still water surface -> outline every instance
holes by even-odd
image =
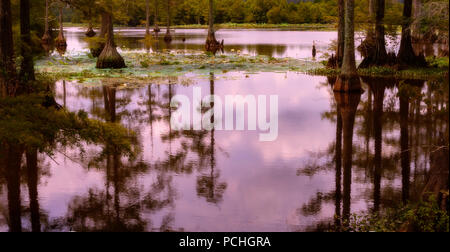
[[[433,81],[401,81],[378,79],[363,79],[365,92],[361,95],[336,96],[332,91],[333,78],[311,76],[295,73],[270,73],[250,74],[232,72],[226,74],[194,77],[189,85],[182,84],[181,78],[170,78],[172,85],[157,85],[153,83],[130,89],[121,85],[89,86],[77,81],[59,80],[54,86],[57,102],[71,111],[85,110],[92,118],[119,123],[138,134],[135,146],[139,151],[136,159],[131,160],[118,154],[99,155],[106,146],[85,146],[88,151],[82,155],[78,149],[56,148],[54,158],[39,155],[39,170],[38,197],[42,229],[49,231],[92,231],[96,230],[113,231],[299,231],[324,230],[335,223],[335,216],[346,218],[353,213],[380,211],[399,203],[417,199],[430,168],[435,162],[432,153],[443,143],[448,143],[448,82],[444,91]],[[256,131],[214,131],[188,132],[176,131],[169,127],[170,114],[169,101],[175,95],[184,94],[191,98],[194,87],[200,87],[203,95],[215,94],[222,98],[226,95],[279,95],[279,138],[273,142],[260,142]],[[278,56],[306,55],[307,41],[281,45],[279,52],[273,44],[269,52]],[[249,42],[254,36],[242,40],[225,32],[221,34],[250,53],[266,53],[264,46]],[[298,37],[326,41],[332,39],[332,33],[308,32]],[[0,208],[6,210],[8,201],[6,187],[2,185],[0,189]],[[26,210],[29,203],[26,182],[22,186],[22,205]],[[78,39],[80,45],[73,45],[75,35],[68,33],[69,50],[84,47],[82,40]],[[8,231],[7,215],[0,214],[0,231]],[[22,217],[23,227],[30,230],[29,211],[25,210]],[[190,31],[190,39],[200,42],[204,40],[194,31]],[[275,40],[269,32],[260,36],[270,44]],[[277,38],[294,36],[291,32],[278,32]],[[414,92],[398,92],[401,86]],[[410,93],[423,94],[414,97]]]
[[[221,29],[216,32],[216,36],[218,40],[225,40],[225,45],[224,50],[225,54],[240,51],[244,54],[255,55],[264,55],[276,57],[311,58],[313,42],[317,48],[317,59],[320,59],[324,53],[329,53],[330,45],[332,41],[337,39],[336,32],[330,31],[300,31],[247,29],[243,30],[229,29]],[[145,30],[137,28],[118,28],[116,31],[116,41],[119,48],[128,50],[147,51],[145,50],[156,51],[166,49],[203,51],[206,38],[207,30],[201,29],[177,29],[172,33],[173,41],[168,45],[163,41],[164,33],[163,31],[156,40],[154,36],[150,48],[146,47],[143,39],[145,35]],[[68,45],[68,53],[88,52],[88,43],[83,39],[85,30],[80,28],[67,28],[65,33]],[[392,42],[388,46],[394,50],[397,48],[396,43]],[[357,46],[359,45],[361,38],[356,41]],[[357,59],[360,55],[357,51]]]

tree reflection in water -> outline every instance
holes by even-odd
[[[314,176],[322,171],[335,169],[335,190],[331,192],[320,192],[298,211],[300,217],[316,216],[320,214],[325,204],[329,204],[334,200],[335,209],[334,220],[324,220],[306,229],[309,230],[340,230],[340,227],[352,213],[350,206],[355,205],[370,192],[351,190],[352,184],[356,186],[370,179],[373,183],[372,198],[373,206],[371,211],[376,212],[396,205],[400,202],[407,203],[411,201],[417,201],[423,193],[419,188],[423,188],[425,182],[430,180],[429,169],[434,162],[444,162],[442,157],[431,158],[433,152],[441,148],[446,149],[448,145],[448,120],[444,114],[448,112],[448,95],[443,95],[449,91],[441,85],[436,85],[433,81],[391,80],[380,78],[362,78],[366,91],[363,96],[360,108],[356,113],[355,127],[354,131],[359,141],[353,141],[352,151],[345,150],[346,135],[349,144],[351,133],[353,112],[348,105],[345,113],[342,109],[347,105],[352,104],[351,99],[346,99],[339,94],[331,104],[331,111],[323,113],[323,117],[336,124],[336,139],[326,151],[311,154],[312,158],[298,171],[298,175]],[[395,180],[400,177],[401,186],[400,192],[394,189]],[[329,88],[335,81],[330,77],[328,83],[322,86]],[[427,160],[424,167],[418,159]],[[444,132],[440,137],[434,132]],[[364,142],[358,138],[365,138]],[[342,150],[342,140],[344,146]],[[342,116],[346,115],[347,119]]]
[[[44,183],[41,179],[49,174],[44,150],[13,145],[11,141],[2,143],[0,159],[1,171],[0,175],[2,216],[0,221],[12,231],[165,231],[184,230],[178,219],[180,209],[186,206],[176,206],[180,191],[189,188],[198,200],[212,206],[227,205],[227,188],[230,181],[221,177],[220,153],[226,151],[221,148],[220,135],[214,130],[193,131],[175,130],[170,127],[170,118],[176,108],[170,106],[171,99],[185,88],[176,77],[170,78],[171,85],[148,84],[142,89],[127,88],[120,84],[105,83],[101,87],[87,88],[62,81],[57,98],[66,106],[71,107],[74,100],[87,100],[87,110],[90,116],[113,125],[124,127],[128,133],[135,132],[127,137],[130,148],[123,148],[122,142],[109,137],[85,146],[85,153],[54,143],[62,139],[57,137],[49,148],[80,164],[87,171],[100,174],[102,178],[97,186],[90,186],[70,198],[67,211],[63,216],[49,218],[45,208],[46,204],[39,201],[39,188]],[[314,196],[298,207],[297,217],[303,219],[311,218],[317,220],[301,230],[344,230],[350,216],[364,209],[375,213],[387,208],[421,198],[423,186],[440,188],[445,177],[439,167],[448,167],[448,162],[441,153],[448,144],[448,87],[432,81],[391,80],[371,78],[362,78],[365,93],[360,96],[334,94],[331,87],[336,81],[331,78],[326,85],[331,97],[330,110],[322,113],[322,118],[332,123],[334,128],[333,139],[326,150],[309,154],[311,159],[298,170],[298,175],[313,177],[322,172],[328,172],[334,176],[334,182],[331,188],[317,191]],[[212,96],[217,92],[214,73],[209,76],[209,92]],[[204,115],[216,105],[211,101],[202,103],[200,109]],[[190,178],[191,187],[183,187],[177,184],[185,178]],[[333,209],[333,216],[322,214],[329,209]],[[24,188],[28,188],[28,194],[20,191]],[[36,125],[46,125],[39,120]]]

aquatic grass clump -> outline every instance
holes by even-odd
[[[430,67],[439,68],[444,68],[448,69],[449,67],[449,57],[429,57],[425,60],[427,60],[427,62]]]
[[[342,224],[340,226],[336,226],[330,231],[349,232],[431,232],[449,232],[449,217],[447,211],[441,209],[434,196],[432,196],[427,200],[421,201],[415,204],[411,203],[405,205],[401,205],[377,214],[355,214],[350,217],[349,220],[342,220]]]
[[[414,68],[403,70],[397,70],[393,68],[389,67],[368,67],[370,68],[358,69],[358,75],[365,77],[378,77],[385,78],[408,79],[420,80],[441,79],[446,77],[444,76],[448,76],[448,68],[436,68],[432,67],[422,68]],[[330,68],[325,68],[321,67],[307,71],[308,74],[320,76],[336,76],[340,74],[340,69]]]
[[[257,23],[224,23],[220,24],[216,24],[217,29],[295,29],[307,31],[311,30],[312,31],[331,31],[335,30],[335,26],[332,24],[313,24],[315,23],[309,24],[306,23],[302,24],[293,24],[283,23],[279,24]],[[192,29],[207,29],[208,27],[207,25],[192,24],[188,25],[177,25],[173,28]]]

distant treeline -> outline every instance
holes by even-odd
[[[240,23],[293,24],[316,23],[322,24],[333,23],[337,22],[337,0],[245,0],[215,0],[215,23]],[[172,23],[176,25],[207,24],[208,20],[208,0],[171,0]],[[137,26],[144,24],[146,18],[145,9],[146,0],[133,0],[129,1],[124,1],[124,4],[120,11],[115,13],[115,23],[120,25]],[[362,22],[366,22],[368,14],[368,0],[356,0],[356,20]],[[387,12],[398,17],[402,16],[402,5],[396,0],[387,0]],[[66,9],[65,22],[80,23],[85,22],[83,15],[77,11]],[[158,20],[161,25],[166,24],[168,0],[158,0],[158,5],[159,15]],[[150,0],[151,16],[150,20],[154,21],[155,0]]]

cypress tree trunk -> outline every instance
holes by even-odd
[[[158,14],[159,0],[154,0],[155,15],[154,18],[154,32],[160,32],[160,29],[158,25]]]
[[[99,41],[94,42],[91,46],[90,50],[93,57],[99,57],[102,52],[104,48],[106,43],[103,41],[105,38],[108,31],[108,14],[105,12],[104,11],[101,15],[102,18],[100,31],[99,36]]]
[[[372,66],[380,66],[385,65],[388,61],[388,57],[386,49],[384,20],[385,12],[385,0],[374,0],[375,6],[375,36],[374,47],[360,65],[359,68],[366,68]]]
[[[105,38],[105,37],[108,32],[108,13],[104,12],[102,14],[102,23],[99,36],[101,38]]]
[[[343,63],[341,71],[342,76],[349,77],[353,77],[357,75],[356,63],[355,56],[354,30],[354,0],[346,0],[345,11],[345,43],[344,50]]]
[[[147,38],[150,34],[150,10],[149,1],[151,0],[146,0],[146,36]]]
[[[413,5],[413,18],[414,20],[418,20],[421,17],[422,13],[423,5],[423,1],[421,0],[414,0]],[[416,41],[420,42],[423,37],[424,36],[421,36],[420,28],[421,30],[420,22],[414,22],[414,24],[412,30],[412,37],[414,41]]]
[[[216,51],[215,49],[218,42],[217,41],[215,36],[214,25],[214,0],[209,0],[209,8],[208,33],[206,43],[206,51],[212,52]]]
[[[337,62],[336,66],[340,68],[342,65],[345,43],[345,11],[344,0],[338,0],[339,21],[338,28],[338,37],[337,54],[336,59],[337,57]]]
[[[126,66],[124,60],[121,55],[117,51],[116,46],[114,40],[114,34],[113,27],[112,14],[107,12],[105,16],[108,28],[108,29],[105,47],[104,48],[97,61],[97,68],[101,69],[110,68],[125,68]]]
[[[21,31],[20,29],[21,37],[21,55],[23,58],[21,66],[20,74],[20,78],[23,84],[25,84],[29,81],[35,80],[35,76],[33,59],[32,50],[30,30],[30,0],[20,0],[20,23]]]
[[[86,33],[86,36],[89,37],[94,37],[96,34],[94,30],[93,31],[92,16],[91,9],[89,9],[88,17],[89,19],[88,29]]]
[[[96,34],[94,30],[93,31],[93,26],[91,21],[89,21],[88,31],[87,29],[86,34],[86,36],[89,37],[94,37]]]
[[[14,58],[14,50],[12,30],[12,22],[11,5],[10,0],[1,0],[0,3],[0,66],[0,97],[15,96],[19,87],[17,79],[17,76]]]
[[[334,92],[359,92],[362,90],[360,81],[357,73],[355,55],[354,28],[354,0],[345,0],[345,41],[343,61],[341,69],[341,75],[337,80],[334,86]]]
[[[327,67],[332,68],[341,68],[342,66],[342,62],[344,53],[345,41],[345,15],[344,0],[338,0],[338,28],[336,54],[331,56],[328,61]]]
[[[352,173],[352,166],[353,144],[353,135],[356,113],[361,97],[361,93],[334,93],[336,103],[339,108],[342,119],[343,143],[342,157],[343,159],[343,216],[346,225],[350,217],[351,207],[351,195]]]
[[[380,208],[381,190],[381,183],[383,166],[382,165],[382,148],[383,136],[382,132],[383,112],[383,105],[385,93],[386,86],[375,79],[376,81],[368,82],[374,92],[374,111],[373,126],[375,142],[374,147],[375,147],[374,164],[374,209],[373,207],[374,212],[378,212]]]
[[[170,32],[171,22],[171,0],[167,0],[167,27],[166,34],[164,38],[164,40],[166,43],[170,43],[172,41],[172,37]]]
[[[342,180],[342,130],[343,132],[342,123],[342,118],[340,108],[337,106],[336,138],[335,153],[335,215],[336,217],[335,222],[338,231],[341,225],[341,212],[342,190],[342,184],[341,186]]]
[[[20,173],[21,163],[23,152],[22,147],[16,144],[13,144],[2,142],[0,146],[0,166],[1,172],[5,175],[7,187],[9,220],[9,232],[21,232],[22,230],[21,216],[20,183]],[[2,0],[1,3],[6,2]]]
[[[413,49],[412,44],[411,29],[412,19],[412,0],[405,0],[404,3],[403,17],[402,34],[400,48],[397,58],[397,63],[400,68],[405,68],[409,66],[425,66],[426,62],[424,56],[416,56]]]
[[[37,149],[34,148],[27,150],[26,154],[27,168],[27,182],[29,194],[30,213],[32,228],[32,232],[41,232],[40,218],[40,214],[38,198],[38,178]]]
[[[49,0],[46,0],[45,15],[45,27],[44,34],[42,38],[42,42],[43,44],[48,45],[52,43],[52,40],[49,25]]]
[[[223,50],[223,40],[221,44],[220,42],[216,40],[214,26],[214,0],[209,0],[209,20],[208,33],[205,47],[207,52],[211,52],[215,54],[218,50]]]
[[[368,10],[369,18],[368,27],[366,33],[366,37],[359,47],[357,48],[361,53],[361,55],[365,58],[367,58],[374,49],[375,47],[375,32],[374,27],[376,12],[375,1],[377,0],[368,0],[368,2],[369,12]]]
[[[68,46],[67,45],[64,35],[63,26],[63,9],[61,6],[59,9],[59,32],[58,36],[56,40],[56,47],[61,50],[66,50],[64,49]]]
[[[400,143],[401,151],[400,158],[401,156],[402,179],[402,200],[405,205],[409,199],[409,195],[410,195],[409,191],[410,177],[411,169],[410,162],[411,156],[410,158],[409,139],[409,98],[406,94],[399,97],[400,111]]]

